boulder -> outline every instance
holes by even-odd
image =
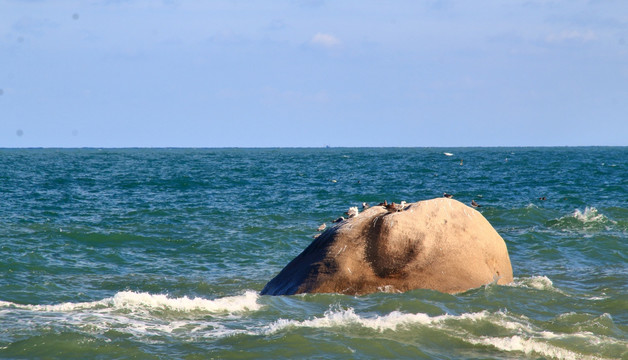
[[[372,207],[326,230],[264,287],[261,294],[274,295],[289,295],[303,293],[338,293],[355,295],[372,293],[377,291],[402,292],[414,289],[432,289],[448,293],[457,293],[491,283],[506,284],[513,281],[512,268],[505,242],[485,218],[476,210],[453,199],[437,198],[408,204],[400,212],[380,206]]]

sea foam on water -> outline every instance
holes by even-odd
[[[251,291],[247,291],[243,295],[229,296],[212,300],[196,297],[191,299],[186,296],[178,298],[171,298],[166,295],[160,294],[152,294],[140,292],[124,291],[116,294],[112,297],[92,302],[80,302],[74,303],[68,302],[55,305],[23,305],[10,302],[0,301],[0,308],[12,308],[43,312],[69,312],[90,309],[95,310],[109,308],[114,310],[127,309],[169,310],[182,312],[197,311],[213,313],[237,313],[258,310],[261,306],[258,302],[259,296],[257,292]]]

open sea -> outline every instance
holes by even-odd
[[[309,149],[0,149],[0,359],[349,359],[628,359],[628,147],[547,148],[331,148]],[[446,191],[467,205],[473,199],[483,206],[479,209],[507,243],[515,278],[509,286],[490,285],[454,295],[429,290],[361,295],[315,294],[292,296],[260,296],[261,288],[312,241],[318,226],[342,215],[349,207],[386,200],[412,202],[441,196]]]

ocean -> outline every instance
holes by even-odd
[[[550,147],[546,148],[335,148],[297,149],[0,149],[0,359],[348,359],[628,359],[628,147]],[[419,288],[405,293],[377,293],[365,295],[313,294],[290,296],[260,296],[262,287],[311,242],[319,225],[341,216],[351,206],[384,201],[413,202],[442,196],[445,191],[466,204],[477,200],[480,211],[507,243],[515,279],[511,285],[488,285],[453,295]]]

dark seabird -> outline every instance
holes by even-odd
[[[338,218],[332,221],[333,223],[337,223],[341,222],[345,220],[345,218],[341,216],[341,217]]]
[[[386,210],[388,210],[388,212],[398,212],[402,210],[402,206],[393,202],[394,203],[389,204],[385,206]]]
[[[476,202],[474,201],[476,200],[472,200],[471,203],[472,206],[475,207],[481,207],[481,205],[480,205]]]
[[[444,193],[443,192],[443,196],[446,198],[452,198],[453,196],[452,194]]]
[[[384,202],[378,204],[378,206],[382,206],[386,207],[388,205],[387,200],[384,200]]]
[[[544,200],[542,201],[546,200],[546,197],[545,196],[541,197],[540,196],[539,200]]]

